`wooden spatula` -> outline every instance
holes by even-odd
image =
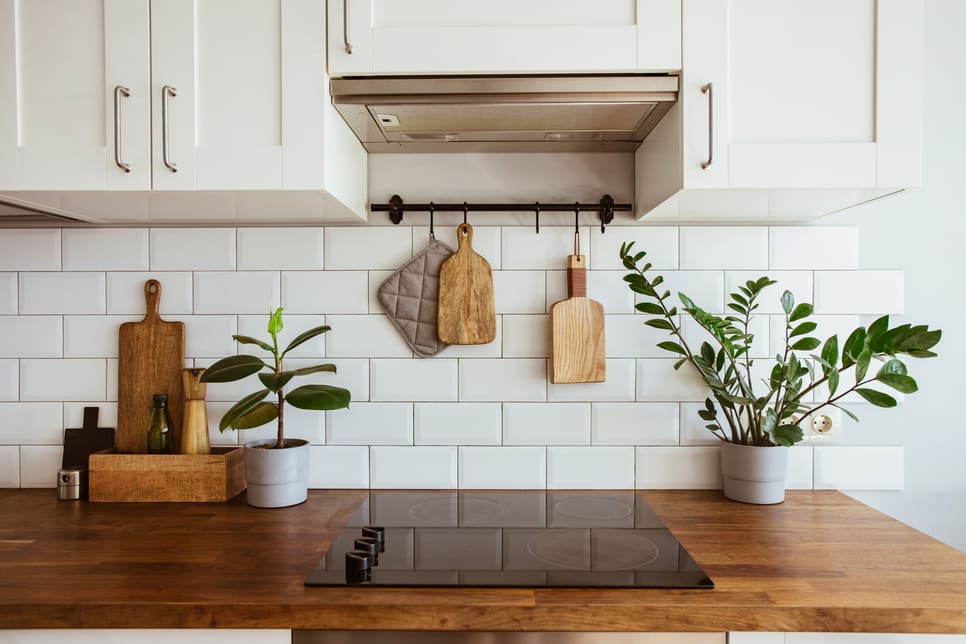
[[[184,322],[164,322],[159,315],[159,303],[161,295],[161,283],[152,279],[145,282],[146,315],[143,321],[123,323],[119,330],[118,401],[116,444],[118,451],[124,453],[143,453],[147,451],[147,424],[152,405],[152,394],[157,393],[168,393],[169,408],[174,427],[175,447],[180,437],[183,402],[182,370],[184,366]]]
[[[557,302],[552,306],[550,314],[552,335],[551,358],[551,383],[573,383],[604,382],[606,374],[605,347],[605,322],[603,305],[586,297],[586,258],[580,254],[579,232],[575,232],[575,254],[568,257],[568,299]]]
[[[458,250],[442,264],[439,277],[438,333],[441,343],[461,345],[492,343],[496,334],[496,324],[492,272],[489,263],[472,249],[473,228],[465,223],[457,227]]]

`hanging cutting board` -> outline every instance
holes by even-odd
[[[606,374],[605,347],[605,327],[604,308],[600,303],[586,297],[586,269],[585,256],[579,254],[579,237],[575,246],[577,254],[568,257],[568,299],[557,302],[553,305],[550,312],[552,335],[551,358],[551,383],[574,383],[604,382]]]
[[[69,428],[65,430],[62,467],[88,467],[88,459],[89,455],[99,451],[113,448],[115,444],[115,428],[98,428],[99,407],[83,407],[83,428]]]
[[[438,338],[442,343],[461,345],[484,344],[494,341],[496,334],[496,324],[492,272],[489,262],[472,250],[473,228],[465,223],[457,227],[458,250],[442,264],[439,275]]]
[[[162,285],[156,280],[148,280],[145,284],[146,314],[143,321],[123,323],[119,331],[117,441],[117,451],[124,453],[145,453],[147,449],[146,428],[152,406],[153,393],[168,393],[170,415],[174,425],[175,448],[179,445],[183,400],[182,370],[184,366],[184,322],[166,322],[161,319],[158,312]]]

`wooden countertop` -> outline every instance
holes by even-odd
[[[304,588],[303,579],[365,495],[359,491],[311,491],[308,503],[293,508],[270,510],[247,507],[243,496],[224,504],[117,504],[56,501],[54,490],[0,490],[0,628],[118,628],[143,627],[337,629],[658,631],[836,631],[966,633],[966,555],[836,492],[790,492],[784,505],[752,506],[725,501],[717,491],[645,491],[641,494],[717,584],[715,590],[567,589],[444,589]]]

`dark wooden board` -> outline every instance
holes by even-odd
[[[62,467],[79,466],[88,467],[88,457],[95,452],[113,448],[115,444],[115,428],[97,428],[99,411],[99,407],[84,407],[83,428],[67,428],[65,431]]]

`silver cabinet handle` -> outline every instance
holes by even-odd
[[[166,167],[173,172],[177,172],[177,166],[170,161],[169,150],[168,97],[177,97],[177,92],[176,88],[166,85],[162,87],[162,144],[163,162]]]
[[[119,85],[114,87],[114,148],[115,164],[126,173],[131,172],[130,165],[122,161],[121,122],[121,97],[130,97],[130,89]]]
[[[343,28],[344,46],[346,54],[352,54],[353,52],[351,43],[349,42],[348,29],[348,17],[349,13],[348,0],[343,0]]]
[[[708,94],[708,156],[707,160],[701,163],[701,168],[706,169],[712,164],[714,147],[713,146],[713,84],[710,82],[701,87],[701,92]]]

